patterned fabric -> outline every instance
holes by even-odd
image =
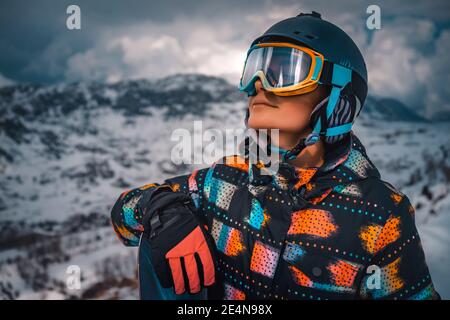
[[[208,168],[198,170],[191,174],[168,179],[163,184],[188,193],[195,199],[199,219],[203,220],[216,244],[217,250],[218,294],[212,298],[236,299],[439,299],[432,283],[414,220],[414,209],[406,196],[381,179],[380,174],[367,155],[364,146],[352,132],[339,143],[327,147],[325,162],[320,168],[298,169],[287,163],[282,163],[278,171],[270,175],[261,174],[267,167],[250,165],[239,155],[228,157]],[[127,245],[136,246],[142,230],[140,223],[145,212],[145,204],[159,185],[152,184],[125,192],[119,197],[112,211],[112,224],[120,239]]]

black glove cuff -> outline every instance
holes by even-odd
[[[152,196],[145,206],[145,213],[143,217],[143,224],[145,232],[149,232],[153,229],[161,225],[160,214],[165,209],[170,206],[183,205],[188,206],[191,210],[195,207],[192,200],[189,195],[182,192],[175,192],[170,189],[165,189]]]

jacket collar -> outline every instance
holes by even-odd
[[[367,155],[365,148],[355,134],[352,132],[338,143],[331,145],[327,145],[324,164],[320,167],[299,168],[287,162],[281,162],[277,172],[271,171],[270,167],[262,164],[253,164],[249,166],[249,171],[250,183],[254,185],[267,185],[271,183],[281,189],[289,189],[298,190],[303,189],[304,197],[312,199],[323,196],[332,191],[333,188],[344,185],[352,184],[357,181],[371,177],[380,177],[379,172]]]

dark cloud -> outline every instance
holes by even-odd
[[[93,1],[41,0],[32,2],[21,0],[3,0],[0,4],[0,72],[4,75],[19,81],[53,82],[62,80],[64,64],[71,55],[77,52],[82,52],[93,46],[98,40],[99,35],[110,29],[118,30],[123,29],[136,25],[149,23],[163,25],[169,25],[181,17],[201,18],[210,19],[216,16],[226,16],[231,19],[238,18],[237,13],[250,10],[252,6],[260,6],[258,2],[224,1],[203,1],[195,0],[185,1],[181,0],[161,1],[134,0],[118,1],[97,0]],[[82,10],[82,32],[72,32],[65,29],[66,9],[69,4],[78,4]],[[54,66],[47,71],[44,63],[41,71],[35,67],[28,68],[34,59],[43,60],[55,59]],[[63,49],[59,56],[53,51]],[[39,57],[43,54],[49,54],[49,57]],[[62,64],[57,72],[56,64]]]

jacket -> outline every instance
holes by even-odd
[[[217,271],[220,285],[215,298],[226,299],[309,299],[316,300],[339,299],[439,299],[432,282],[414,220],[414,210],[408,198],[390,184],[382,180],[379,172],[367,155],[365,148],[352,131],[342,142],[327,146],[324,164],[320,167],[298,168],[286,162],[281,163],[278,172],[263,172],[267,167],[250,163],[242,154],[226,157],[209,167],[197,170],[189,174],[168,179],[161,184],[154,183],[123,192],[112,209],[111,215],[113,227],[121,241],[126,245],[137,246],[142,230],[143,204],[159,186],[166,185],[190,194],[196,205],[198,217],[203,220],[216,245]]]

